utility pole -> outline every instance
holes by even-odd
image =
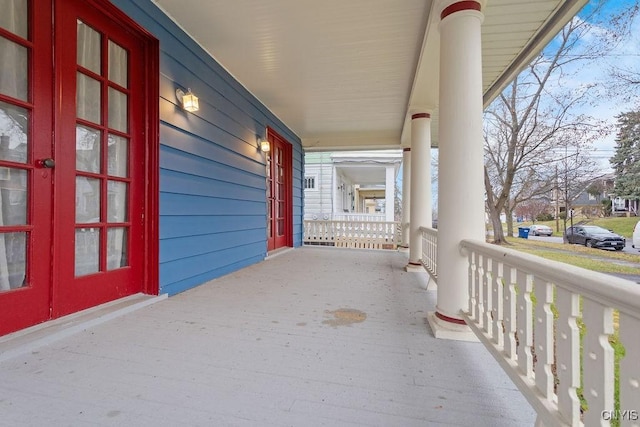
[[[555,169],[555,201],[556,199],[555,208],[556,229],[556,233],[560,231],[559,226],[559,192],[558,171],[558,167],[556,162]]]
[[[565,157],[564,159],[565,165],[564,194],[565,213],[564,222],[564,228],[566,231],[567,225],[567,218],[569,214],[568,191],[568,143],[565,147]]]

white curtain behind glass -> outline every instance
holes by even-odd
[[[22,60],[19,46],[3,38],[0,43],[0,84],[3,94],[18,98],[26,97],[25,91],[19,89],[27,87],[27,76],[19,70],[25,70],[24,64],[19,64]],[[27,0],[0,0],[0,9],[2,13],[0,17],[0,27],[20,36],[26,37],[27,31],[26,23],[27,9]],[[6,248],[5,234],[0,234],[0,291],[10,290],[9,275]],[[0,225],[4,225],[2,209],[0,209]],[[0,191],[0,207],[4,203]]]
[[[99,75],[101,70],[100,61],[101,35],[90,27],[78,20],[77,27],[77,60],[80,65],[92,71]],[[95,80],[87,77],[82,78],[78,75],[76,94],[77,104],[77,113],[78,117],[86,118],[95,122],[99,122],[101,108],[100,89]]]
[[[26,64],[24,63],[27,59],[23,48],[7,39],[0,38],[0,68],[0,87],[6,95],[26,100],[26,90],[27,85]],[[24,38],[27,34],[27,0],[0,0],[0,26],[5,29]]]

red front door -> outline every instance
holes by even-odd
[[[267,236],[267,250],[269,251],[283,247],[292,246],[292,153],[291,145],[271,129],[268,129],[268,138],[271,148],[267,156],[268,215]]]
[[[2,215],[0,223],[0,335],[124,296],[151,289],[144,287],[146,262],[145,188],[147,148],[150,135],[145,133],[146,107],[145,59],[149,53],[143,38],[135,37],[135,30],[108,13],[103,1],[72,0],[9,2],[12,21],[0,18],[0,57],[4,58],[0,78],[0,178]]]

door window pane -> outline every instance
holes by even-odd
[[[88,69],[97,74],[101,74],[101,34],[96,31],[78,19],[77,24],[77,64]]]
[[[15,98],[26,101],[28,97],[28,49],[3,37],[0,37],[0,93]]]
[[[28,32],[28,23],[27,19],[28,15],[28,0],[4,0],[0,2],[0,9],[2,12],[0,15],[0,27],[5,29],[23,38],[27,38]]]
[[[128,252],[127,248],[128,242],[128,232],[127,228],[122,227],[108,228],[107,255],[107,270],[111,270],[123,267],[128,265]]]
[[[12,233],[0,233],[0,292],[7,291],[28,285],[25,283],[26,257],[27,250],[26,246],[27,238],[27,233],[23,232],[16,232]]]
[[[101,132],[97,130],[83,126],[76,126],[76,170],[96,173],[100,173],[101,145]]]
[[[0,216],[0,226],[15,225],[27,225],[27,171],[14,168],[0,167],[0,203],[1,207]]]
[[[268,239],[273,237],[272,230],[272,222],[273,224],[272,217],[273,219],[272,210],[272,200],[269,200],[268,205],[268,212],[267,231],[267,235]]]
[[[99,271],[99,256],[100,232],[98,228],[81,228],[75,230],[75,275],[80,276],[94,273]]]
[[[77,117],[95,123],[100,123],[101,111],[101,100],[100,85],[99,81],[81,73],[77,73],[77,91],[76,95],[77,109]]]
[[[5,160],[14,162],[25,163],[27,159],[28,137],[27,131],[29,128],[29,115],[28,110],[5,103],[0,102],[0,160]],[[0,66],[0,73],[2,73],[2,66]]]
[[[128,88],[128,60],[127,51],[109,39],[109,65],[108,78],[113,82],[123,87]]]
[[[109,88],[109,110],[108,126],[112,129],[124,132],[128,131],[128,116],[127,95],[113,88]]]
[[[110,134],[108,137],[108,174],[113,176],[124,177],[128,177],[128,139]]]
[[[108,199],[107,203],[108,215],[108,222],[123,222],[127,221],[127,211],[128,191],[128,187],[127,183],[112,181],[108,181]]]
[[[100,180],[96,179],[79,176],[76,179],[76,223],[92,223],[99,222],[100,218]]]

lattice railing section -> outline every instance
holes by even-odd
[[[463,314],[468,324],[510,376],[538,413],[538,425],[607,425],[616,418],[623,425],[639,425],[638,416],[640,409],[640,286],[630,281],[548,260],[482,242],[463,240],[460,247],[468,254],[469,294],[469,311]],[[614,375],[617,371],[620,380],[619,402],[615,402]],[[616,363],[613,346],[624,349],[624,356]]]
[[[304,221],[304,244],[329,245],[339,247],[371,249],[396,249],[400,239],[399,222],[365,221],[315,221]]]
[[[376,214],[354,213],[335,213],[331,216],[333,220],[348,221],[365,221],[384,222],[386,217],[385,214]]]
[[[438,233],[436,229],[424,227],[420,228],[422,239],[422,254],[421,261],[425,269],[431,276],[435,280],[437,280],[437,243]]]

